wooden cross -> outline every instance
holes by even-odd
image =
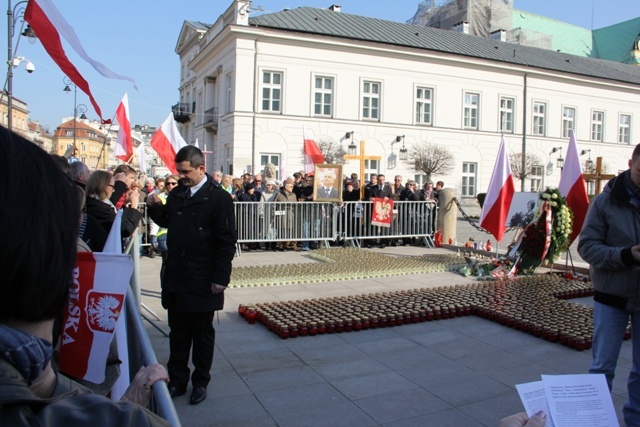
[[[346,160],[360,160],[360,176],[359,174],[360,182],[360,198],[362,199],[364,195],[365,179],[365,160],[381,160],[381,156],[376,156],[366,155],[365,148],[365,141],[361,139],[360,144],[360,154],[356,155],[345,155],[344,158]]]
[[[587,182],[591,181],[595,181],[595,195],[598,195],[601,191],[601,185],[603,181],[607,181],[617,176],[613,174],[603,174],[602,165],[602,157],[596,157],[596,166],[595,173],[583,174],[583,179]]]

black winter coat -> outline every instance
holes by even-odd
[[[224,293],[213,294],[210,287],[213,283],[225,286],[229,285],[237,236],[233,203],[227,192],[212,183],[212,178],[207,174],[207,182],[192,196],[188,199],[185,194],[187,188],[180,183],[178,187],[171,191],[165,204],[159,204],[148,207],[149,216],[161,227],[168,229],[167,240],[168,252],[163,283],[162,296],[163,307],[181,312],[209,312],[223,309]]]

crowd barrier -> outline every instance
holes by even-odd
[[[317,242],[325,245],[329,242],[339,242],[358,247],[374,240],[383,239],[387,240],[410,239],[421,241],[428,246],[433,246],[433,239],[436,229],[438,210],[437,204],[432,201],[395,201],[393,211],[389,213],[391,217],[390,228],[371,224],[373,202],[358,201],[337,203],[321,202],[238,202],[234,204],[238,237],[238,243],[243,244],[292,241],[297,242]]]
[[[130,382],[142,366],[158,363],[148,335],[142,321],[140,296],[141,292],[139,268],[140,262],[140,234],[137,229],[126,250],[127,254],[131,255],[134,263],[134,273],[131,280],[131,285],[125,302],[129,366]],[[154,384],[152,397],[148,407],[151,411],[166,419],[174,427],[180,427],[181,425],[174,405],[164,381],[159,381]]]

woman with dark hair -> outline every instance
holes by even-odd
[[[0,238],[3,242],[0,260],[3,270],[3,278],[0,282],[0,410],[0,424],[9,426],[38,425],[90,425],[94,427],[121,425],[151,426],[168,425],[165,421],[133,402],[146,405],[151,395],[151,384],[158,380],[167,380],[166,371],[158,365],[148,367],[138,373],[122,399],[130,402],[117,402],[96,394],[66,377],[55,372],[51,364],[54,336],[54,320],[62,314],[67,303],[76,257],[76,247],[80,215],[76,186],[43,150],[27,140],[0,127],[0,166],[4,177],[0,185],[0,200],[12,209],[0,209]],[[36,194],[25,203],[25,194]]]
[[[110,172],[102,171],[94,171],[87,182],[85,190],[87,198],[86,205],[86,211],[91,215],[109,232],[116,216],[117,211],[110,198],[114,190],[114,177]],[[137,208],[139,199],[137,192],[133,191],[130,196],[128,206],[123,207],[124,210],[122,218],[121,233],[123,238],[130,237],[142,219],[142,215]]]

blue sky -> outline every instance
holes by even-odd
[[[67,54],[89,82],[105,118],[111,118],[124,93],[128,91],[131,124],[145,124],[158,127],[170,112],[170,107],[179,100],[179,59],[174,50],[183,22],[189,20],[211,23],[231,4],[231,0],[111,0],[103,2],[88,2],[84,0],[53,0],[60,11],[75,30],[88,54],[117,73],[135,78],[139,92],[128,82],[104,78],[78,57],[74,51],[63,41]],[[73,94],[64,93],[63,74],[48,56],[39,43],[32,45],[21,39],[17,55],[25,57],[35,64],[36,71],[31,74],[26,73],[23,66],[14,70],[13,95],[29,104],[30,118],[54,130],[63,117],[73,116]],[[631,19],[640,16],[640,0],[626,0],[592,1],[586,0],[514,0],[515,8],[550,17],[587,28],[598,28]],[[342,12],[404,22],[414,15],[420,2],[415,0],[351,0],[334,3],[342,5]],[[331,0],[253,0],[254,7],[262,6],[265,12],[255,12],[254,15],[303,6],[326,8],[332,4]],[[78,103],[88,105],[88,118],[97,118],[85,94],[78,91]],[[0,33],[0,46],[7,46],[6,26]]]

